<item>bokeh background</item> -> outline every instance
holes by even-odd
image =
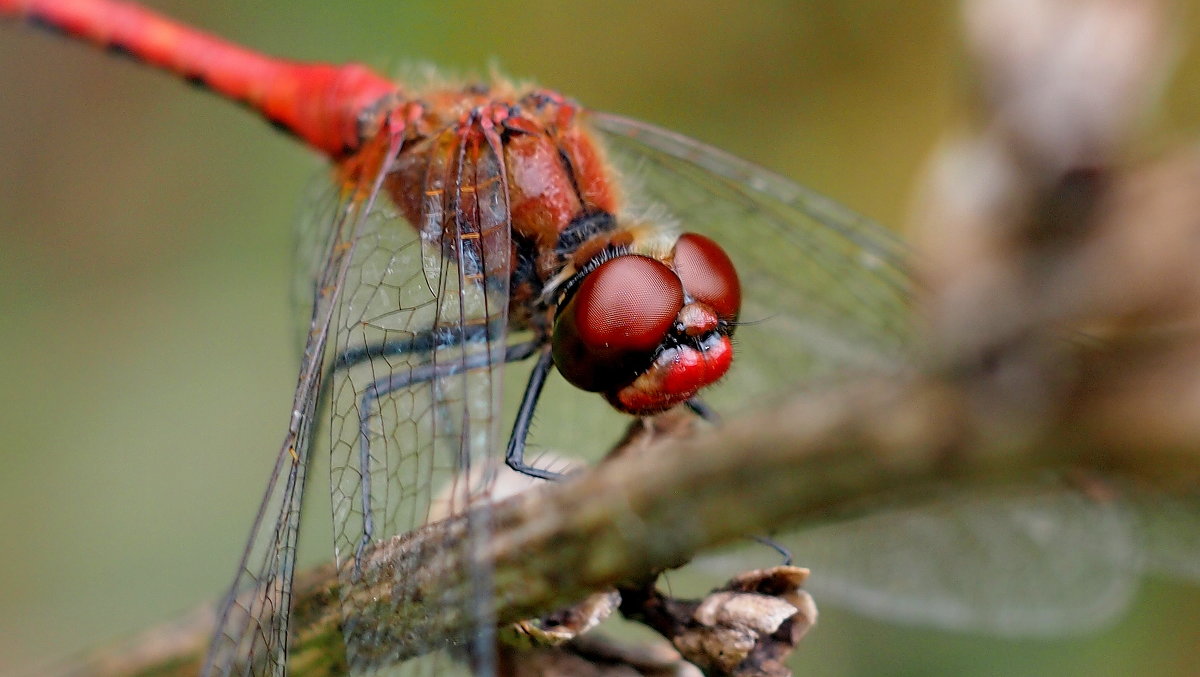
[[[219,596],[230,579],[286,421],[298,356],[289,296],[293,223],[319,159],[238,108],[141,67],[25,27],[0,26],[0,675],[33,673],[54,659],[128,635]],[[570,94],[591,107],[640,117],[715,144],[811,186],[886,224],[903,228],[910,195],[931,145],[968,114],[969,75],[957,39],[957,4],[898,0],[728,3],[397,2],[353,4],[291,0],[270,2],[152,3],[173,15],[271,53],[312,60],[359,60],[389,71],[424,61],[461,73],[487,73],[490,65]],[[823,606],[821,623],[797,654],[796,672],[808,675],[908,674],[1185,675],[1200,672],[1200,595],[1195,588],[1151,580],[1121,623],[1098,634],[1066,640],[1009,641],[891,625]],[[1185,46],[1165,104],[1150,122],[1146,148],[1192,138],[1200,127],[1200,30],[1183,26]]]

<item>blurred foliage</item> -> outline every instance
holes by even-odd
[[[285,424],[297,357],[288,304],[292,223],[319,160],[237,108],[154,72],[25,27],[0,25],[0,302],[5,328],[0,334],[0,516],[5,538],[0,567],[0,674],[23,670],[167,619],[221,593],[230,577]],[[945,1],[699,3],[415,2],[344,4],[306,0],[248,3],[154,3],[175,16],[257,49],[301,59],[365,62],[392,71],[424,61],[461,73],[486,73],[490,67],[564,91],[590,106],[641,117],[715,144],[806,183],[889,225],[903,224],[909,193],[930,146],[964,114],[964,70],[956,40],[956,5]],[[1058,642],[1010,642],[881,624],[827,609],[796,660],[802,674],[1192,674],[1199,596],[1196,590],[1153,583],[1124,622],[1102,634]],[[1151,140],[1195,136],[1200,108],[1194,82],[1200,63],[1194,48],[1185,52]],[[310,535],[307,559],[327,557],[326,536]]]

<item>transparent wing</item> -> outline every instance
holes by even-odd
[[[326,199],[325,209],[314,212],[310,226],[313,260],[323,264],[310,266],[309,288],[312,300],[302,362],[288,427],[230,592],[219,609],[217,626],[203,668],[202,675],[285,675],[291,596],[301,504],[319,395],[328,331],[350,261],[348,254],[370,211],[369,201],[361,198],[370,192],[368,184],[348,185],[334,198]]]
[[[1200,493],[1194,491],[1187,495],[1168,495],[1144,493],[1136,494],[1131,502],[1141,536],[1145,543],[1147,571],[1179,580],[1200,584]]]
[[[861,506],[870,516],[776,537],[813,574],[807,586],[819,600],[888,620],[1009,636],[1038,636],[1086,631],[1111,620],[1125,609],[1144,571],[1200,581],[1197,500],[1135,494],[1137,500],[1099,501],[1057,485],[925,498],[919,506]],[[807,380],[861,369],[903,369],[914,355],[909,298],[912,286],[904,263],[905,247],[880,226],[786,179],[683,136],[634,120],[597,112],[591,122],[604,133],[614,162],[623,172],[633,217],[673,220],[679,229],[707,233],[730,251],[743,282],[745,298],[731,375],[705,396],[724,414],[746,404],[761,406],[763,395],[794,389]],[[760,552],[742,563],[762,565]]]
[[[818,598],[882,619],[1006,637],[1044,637],[1091,631],[1115,619],[1128,605],[1137,589],[1143,554],[1134,518],[1121,502],[1100,500],[1060,486],[1019,488],[944,497],[926,505],[881,512],[846,524],[823,527],[784,538],[815,572],[809,588]]]
[[[761,407],[760,396],[796,388],[799,383],[860,368],[898,368],[910,361],[911,341],[909,298],[912,284],[904,262],[905,248],[886,229],[790,181],[709,146],[652,125],[608,114],[594,113],[591,122],[605,134],[611,159],[621,172],[631,217],[673,222],[679,230],[704,233],[720,243],[734,261],[743,285],[743,306],[735,338],[735,361],[727,378],[704,397],[725,412],[750,403]]]
[[[420,527],[441,515],[457,512],[486,496],[492,478],[479,470],[483,458],[500,448],[501,377],[508,306],[510,247],[506,180],[497,138],[468,122],[405,152],[408,159],[426,158],[420,222],[411,224],[387,195],[381,195],[358,239],[334,322],[336,354],[330,390],[331,481],[336,563],[339,569],[347,657],[353,672],[368,672],[399,657],[387,622],[396,612],[352,593],[362,574],[361,565],[376,543]],[[486,572],[471,572],[443,586],[448,592],[438,605],[478,615],[480,646],[472,648],[471,660],[486,667],[491,623],[487,616]],[[425,656],[398,669],[405,674],[445,674],[452,669],[451,642],[431,642],[420,648]],[[435,545],[446,548],[470,548],[488,537],[482,525],[474,524],[466,541]],[[389,572],[401,600],[412,572]],[[404,168],[395,168],[395,186]]]
[[[1111,494],[1096,497],[1059,483],[952,491],[948,489],[920,497],[895,497],[893,505],[863,506],[867,515],[775,537],[813,574],[805,586],[820,602],[884,620],[994,636],[1048,638],[1091,632],[1119,619],[1134,598],[1145,574],[1159,575],[1194,584],[1198,582],[1200,503],[1195,496],[1169,496],[1114,484]],[[701,566],[711,572],[762,563],[762,555],[745,551],[708,558]]]

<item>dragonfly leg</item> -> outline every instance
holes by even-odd
[[[719,423],[720,418],[717,412],[699,398],[694,397],[686,401],[686,406],[694,413],[706,421],[713,423]],[[791,566],[793,562],[793,555],[786,547],[771,538],[763,536],[749,536],[752,540],[769,547],[781,555],[783,559],[782,566]]]
[[[762,536],[750,536],[751,539],[774,550],[783,557],[782,566],[791,566],[793,563],[793,556],[790,550],[776,541],[768,537]]]
[[[364,391],[359,402],[359,462],[361,507],[363,514],[363,533],[355,555],[356,566],[361,565],[361,557],[373,539],[373,512],[371,508],[371,487],[370,420],[377,401],[391,393],[418,384],[453,375],[467,370],[485,367],[494,363],[490,351],[481,351],[456,362],[434,363],[427,361],[411,369],[390,373],[372,382]],[[433,349],[447,347],[472,340],[473,334],[460,332],[452,335],[447,343],[427,339],[423,336],[436,330],[431,331],[392,345],[379,346],[376,351],[361,351],[363,355],[397,355],[403,353],[401,343],[413,350],[424,347],[421,352],[430,353]],[[544,342],[535,339],[506,346],[503,363],[525,360]],[[366,357],[355,361],[334,362],[344,367],[370,358]]]
[[[550,370],[553,366],[553,357],[550,343],[546,343],[542,348],[529,379],[514,425],[509,441],[506,454],[506,464],[515,471],[537,478],[548,480],[563,480],[563,474],[525,464],[524,458],[525,444],[535,408]]]
[[[714,424],[719,423],[720,418],[717,412],[699,398],[694,397],[686,401],[686,406],[694,413],[706,421]],[[774,550],[783,558],[782,566],[791,566],[793,562],[793,555],[785,546],[766,536],[750,536],[749,538]]]
[[[686,401],[685,405],[694,413],[704,420],[710,423],[716,424],[720,422],[720,416],[707,404],[697,397],[694,397]]]
[[[464,327],[440,327],[422,331],[402,339],[395,339],[380,343],[344,349],[334,360],[334,371],[348,369],[374,358],[414,353],[429,353],[438,349],[456,346],[468,342],[482,341],[499,331],[495,326],[471,325]]]

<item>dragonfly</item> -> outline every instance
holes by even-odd
[[[542,389],[557,379],[586,394],[587,405],[645,417],[682,405],[705,417],[791,387],[799,380],[894,364],[907,352],[909,284],[902,245],[877,224],[779,176],[683,136],[629,118],[593,111],[554,91],[504,82],[402,86],[359,65],[306,64],[279,60],[236,46],[131,4],[102,0],[0,0],[0,13],[114,50],[243,104],[331,161],[324,199],[309,213],[302,234],[302,284],[309,298],[303,355],[284,438],[205,661],[203,674],[283,674],[289,655],[289,606],[308,462],[317,447],[329,454],[335,564],[342,579],[345,644],[350,669],[367,671],[399,658],[362,619],[354,589],[363,559],[377,541],[427,524],[437,503],[456,513],[490,495],[495,478],[485,462],[501,448],[510,467],[537,478],[556,479],[560,474],[524,454]],[[469,650],[475,672],[492,672],[485,571],[443,601],[479,616]],[[518,382],[518,404],[506,407],[506,386]],[[477,524],[461,549],[488,538]],[[428,652],[451,652],[449,644],[431,641]]]
[[[521,454],[539,384],[552,392],[539,403],[576,412],[619,409],[644,414],[660,406],[690,406],[729,414],[802,382],[860,368],[891,368],[908,357],[910,288],[902,245],[883,228],[800,186],[706,145],[645,123],[590,110],[555,92],[498,82],[407,87],[373,74],[366,67],[284,63],[238,48],[130,5],[107,2],[0,2],[0,14],[42,24],[155,65],[250,107],[330,160],[333,169],[302,230],[300,287],[308,299],[301,370],[276,464],[206,658],[205,674],[283,674],[294,652],[290,608],[298,526],[315,508],[301,501],[311,456],[329,454],[335,562],[346,591],[357,586],[356,565],[377,542],[494,495],[487,460],[505,451],[527,472],[551,478],[557,469]],[[816,572],[809,587],[822,603],[834,599],[873,616],[1011,636],[1100,623],[1127,604],[1138,573],[1148,568],[1196,580],[1194,549],[1178,548],[1179,522],[1194,525],[1194,512],[1130,511],[1037,487],[1024,492],[943,499],[934,512],[901,511],[780,540]],[[680,387],[637,389],[626,395],[671,394],[667,401],[642,406],[605,381],[607,364],[578,332],[588,314],[577,315],[556,346],[556,322],[579,298],[587,276],[565,275],[556,258],[585,259],[589,245],[601,251],[596,268],[633,256],[669,294],[707,297],[732,351],[709,375]],[[439,602],[477,616],[473,637],[426,639],[409,673],[447,674],[458,667],[464,641],[476,673],[493,671],[486,570]],[[341,606],[349,670],[360,673],[401,658],[401,651],[373,628],[353,621],[365,615],[351,593]],[[698,295],[677,270],[654,267],[685,235],[739,292]],[[1068,545],[1055,578],[1013,565],[1018,554],[1045,552],[1048,542]],[[518,224],[564,224],[580,241],[551,249],[515,244],[544,232]],[[533,178],[561,188],[569,207],[532,193]],[[475,523],[465,543],[442,545],[468,551],[488,538],[486,526]],[[629,237],[629,253],[599,246],[595,238]],[[875,556],[863,558],[864,533],[874,533]],[[1147,549],[1146,531],[1169,545]]]

